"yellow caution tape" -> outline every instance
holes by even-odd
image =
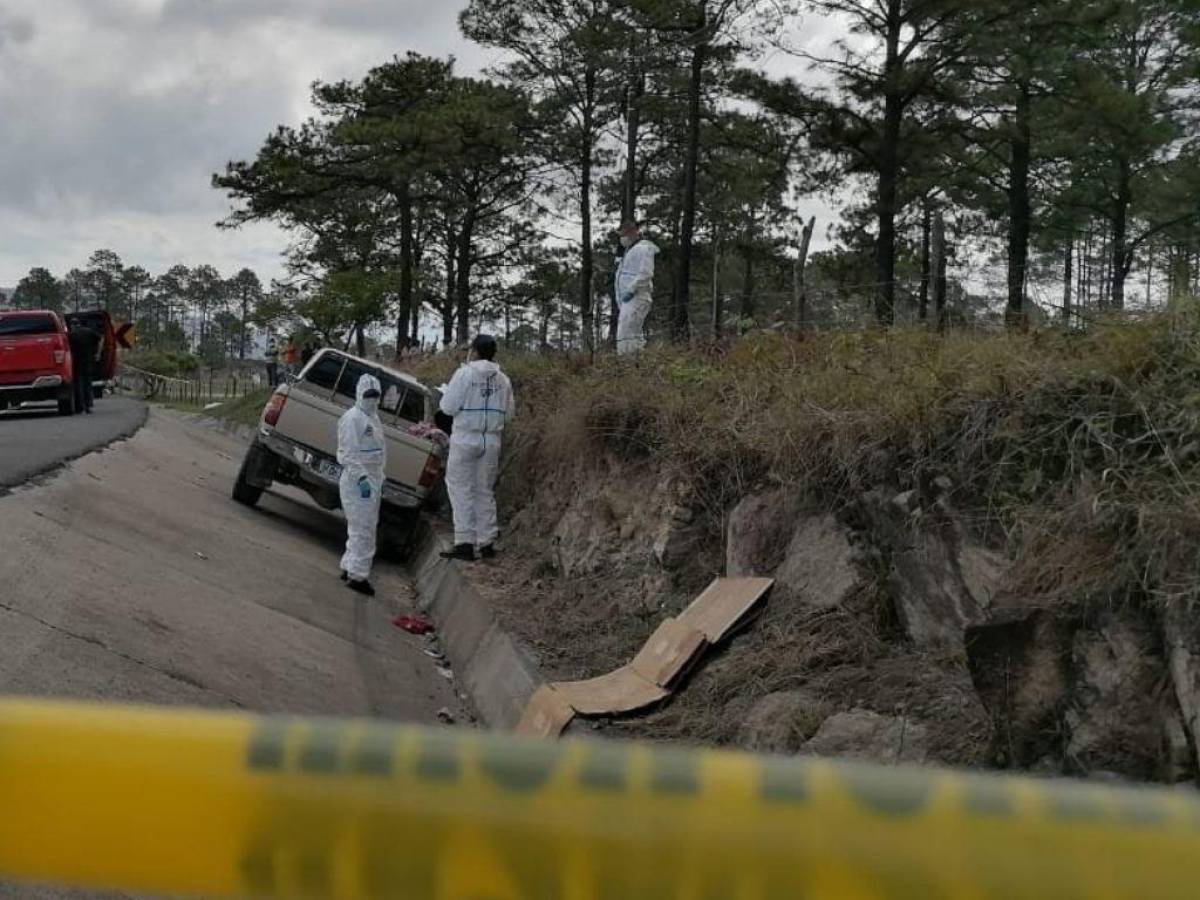
[[[100,888],[221,896],[507,900],[560,897],[569,900],[833,898],[1196,897],[1200,892],[1200,804],[1191,791],[1138,790],[913,769],[763,759],[722,752],[678,752],[638,744],[587,742],[531,743],[475,732],[430,731],[379,724],[0,701],[0,876]]]

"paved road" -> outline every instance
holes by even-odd
[[[145,403],[126,398],[107,396],[96,402],[94,415],[58,416],[56,408],[23,409],[0,413],[0,489],[24,483],[30,478],[136,431],[145,420],[147,411]]]
[[[0,693],[320,714],[360,715],[434,723],[440,707],[458,708],[453,689],[424,652],[425,643],[391,626],[391,616],[412,609],[416,599],[402,569],[385,563],[376,569],[379,596],[369,601],[342,587],[336,573],[345,527],[340,517],[321,510],[300,493],[268,492],[255,510],[232,503],[228,495],[243,449],[237,441],[185,416],[155,411],[134,438],[78,460],[45,484],[14,490],[0,501]],[[57,897],[71,894],[0,885],[0,897]]]

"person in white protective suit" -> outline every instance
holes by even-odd
[[[481,557],[487,559],[496,556],[495,542],[499,532],[494,486],[497,477],[503,429],[515,412],[511,382],[494,361],[497,345],[493,336],[481,334],[472,342],[467,363],[459,368],[444,391],[440,406],[441,412],[454,418],[445,479],[453,513],[455,541],[454,549],[442,555],[449,558],[473,561],[477,547]]]
[[[644,324],[651,308],[655,257],[660,251],[654,243],[642,237],[638,223],[626,220],[621,226],[619,233],[624,253],[619,262],[615,282],[615,294],[618,305],[617,350],[620,355],[634,354],[645,348]]]
[[[337,459],[342,468],[339,484],[341,503],[347,523],[347,544],[341,562],[342,578],[351,589],[371,597],[375,594],[370,575],[376,548],[376,536],[386,464],[386,439],[378,413],[382,385],[374,375],[364,374],[359,379],[356,390],[356,404],[339,419]]]

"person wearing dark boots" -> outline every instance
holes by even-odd
[[[68,337],[74,375],[73,384],[76,412],[93,413],[93,384],[95,363],[102,341],[99,333],[79,322],[75,322],[71,327]]]
[[[472,343],[467,361],[454,375],[442,397],[440,410],[454,419],[446,475],[446,484],[453,512],[456,545],[444,557],[469,561],[475,559],[476,547],[484,560],[495,556],[495,542],[498,535],[498,519],[494,488],[498,472],[502,435],[505,425],[514,414],[514,400],[511,382],[495,361],[497,342],[491,335],[479,334]]]

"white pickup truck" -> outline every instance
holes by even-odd
[[[302,487],[321,506],[329,510],[340,507],[338,484],[341,469],[336,460],[338,419],[354,404],[357,383],[362,374],[370,373],[379,379],[383,388],[378,412],[387,438],[386,479],[382,493],[380,528],[381,546],[406,550],[421,509],[431,500],[443,477],[446,448],[432,424],[438,401],[437,394],[410,376],[334,349],[324,349],[314,356],[297,377],[277,389],[264,408],[257,431],[240,468],[232,493],[234,501],[253,506],[272,482]]]

